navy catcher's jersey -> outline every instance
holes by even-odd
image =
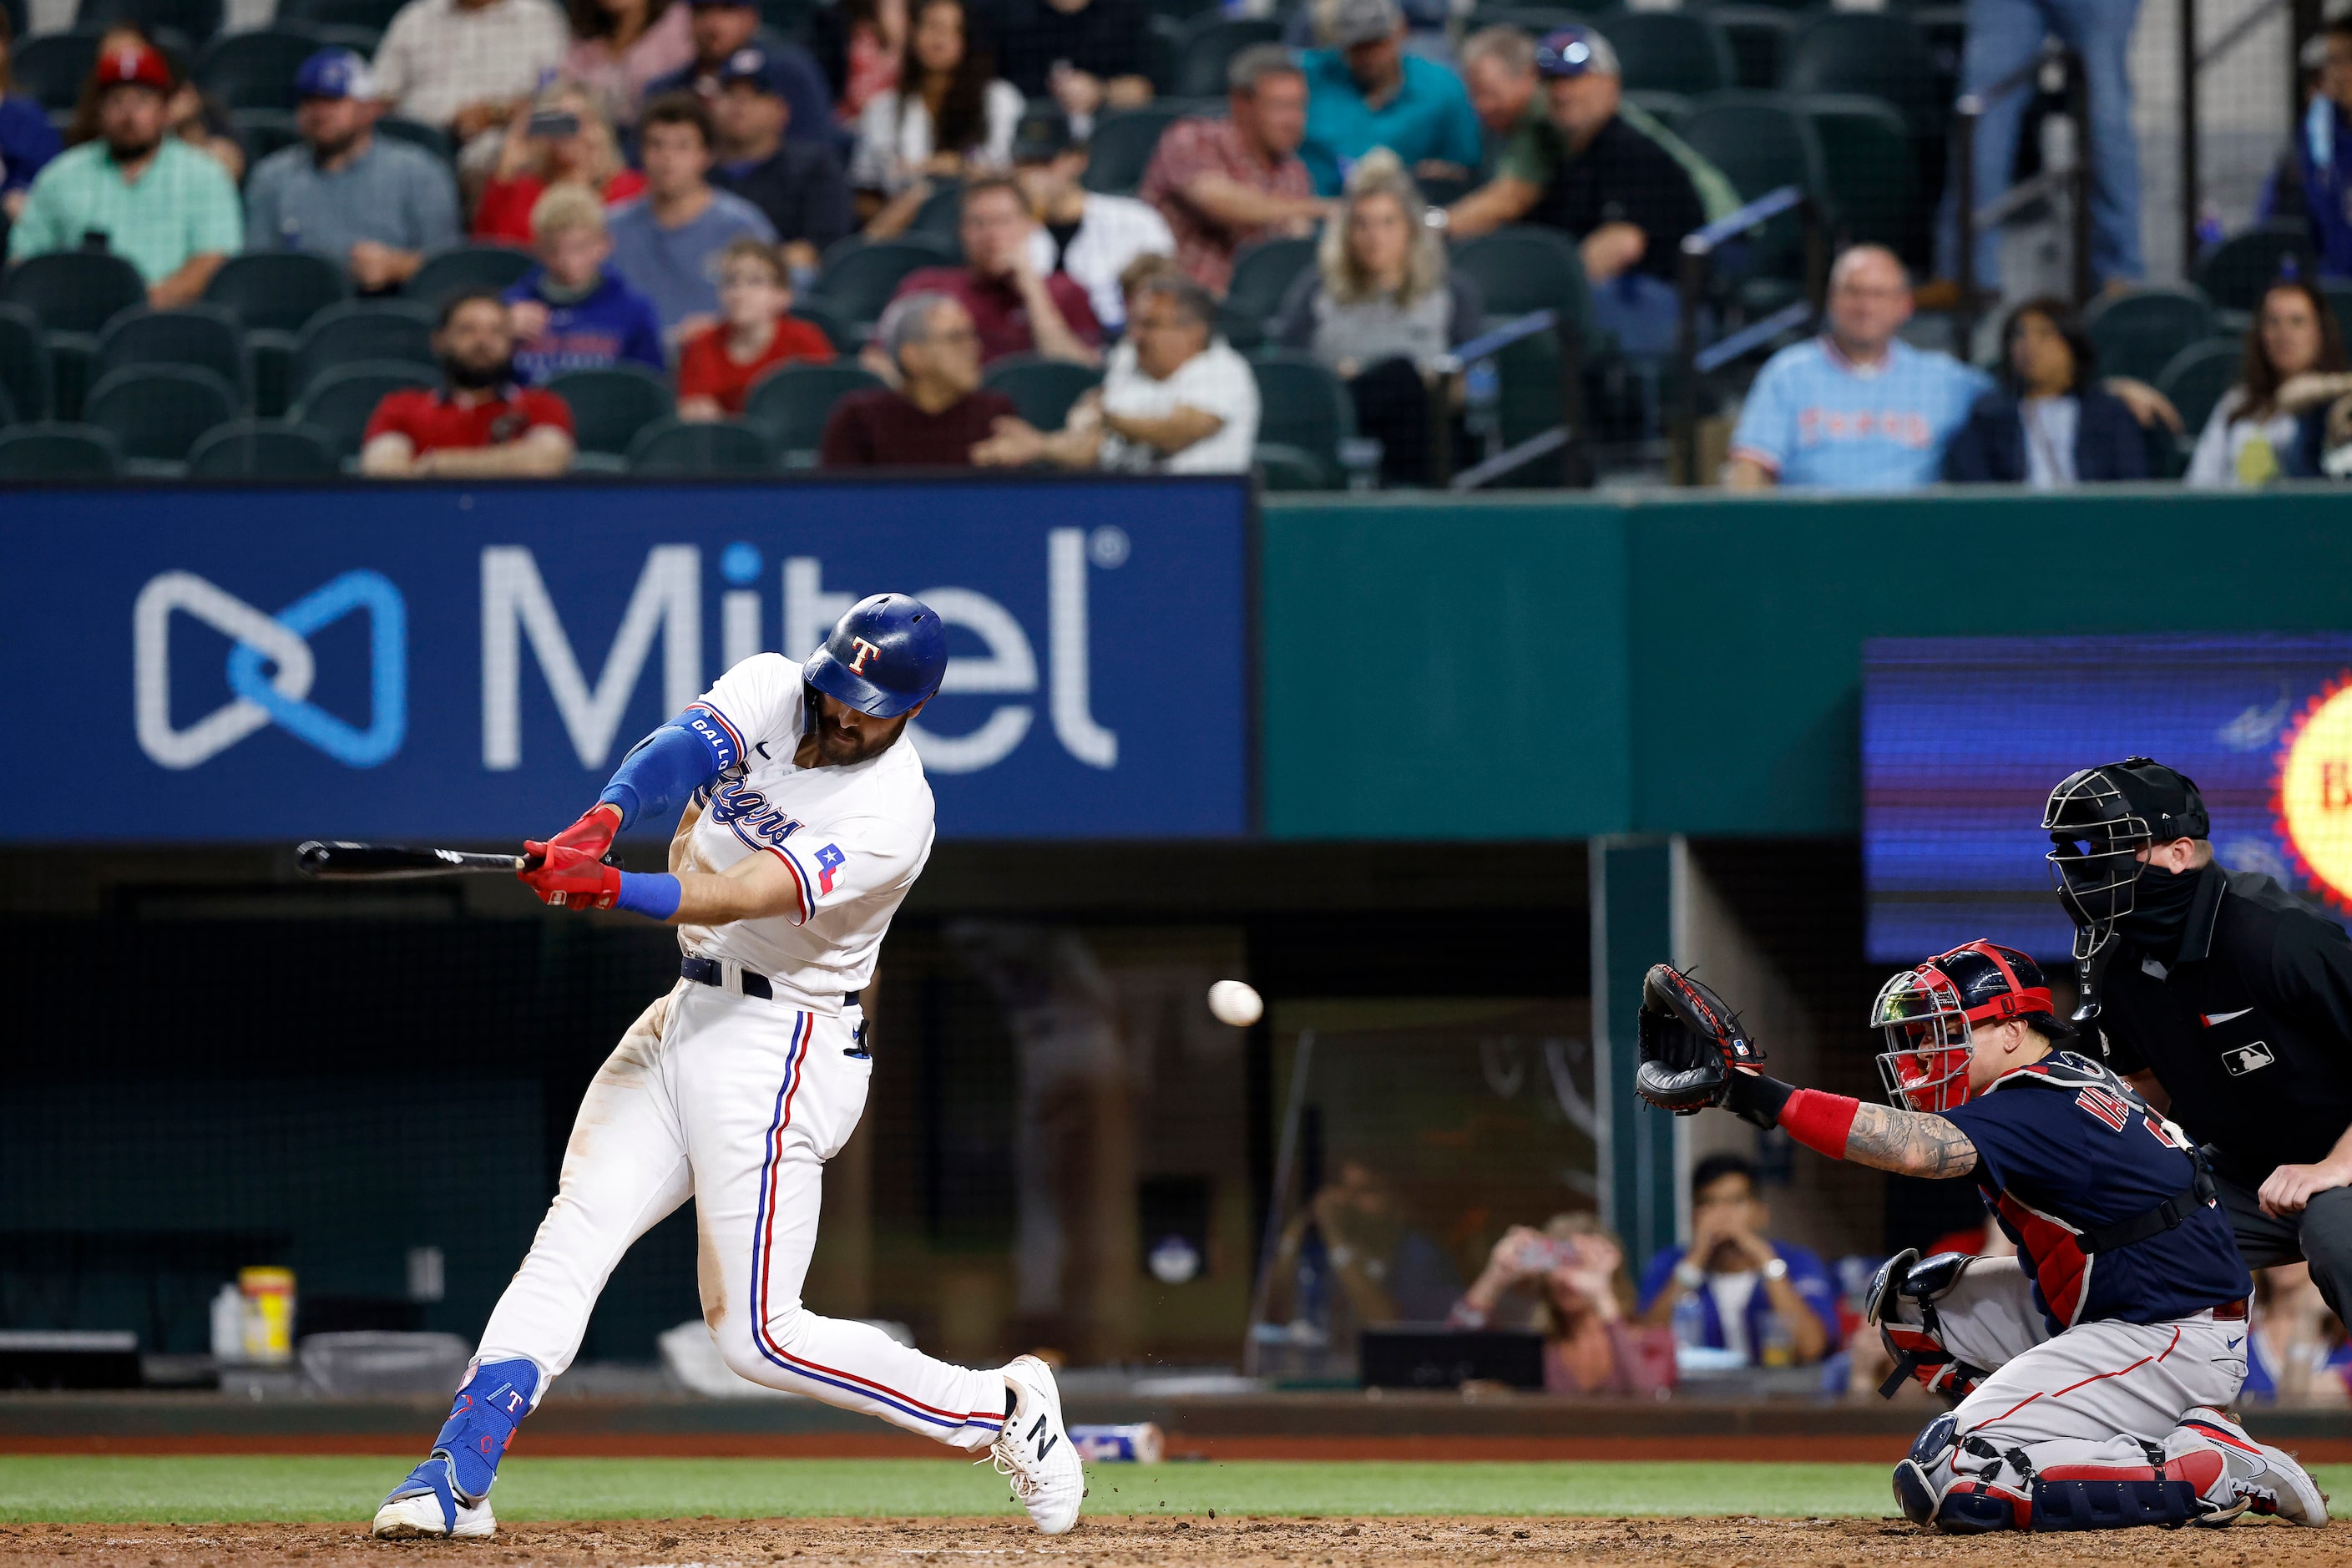
[[[2080,1236],[2135,1218],[2191,1186],[2196,1172],[2186,1137],[2105,1068],[2073,1052],[2059,1052],[2006,1074],[1968,1102],[1943,1114],[1976,1146],[1979,1191],[2004,1232],[2014,1241],[2053,1333],[2080,1322],[2112,1321],[2146,1324],[2173,1321],[2252,1294],[2252,1279],[2238,1252],[2227,1216],[2216,1203],[2196,1208],[2179,1225],[2136,1244],[2095,1253],[2083,1251]]]

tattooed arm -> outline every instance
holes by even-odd
[[[1859,1106],[1847,1138],[1844,1158],[1874,1168],[1933,1179],[1965,1176],[1974,1170],[1978,1159],[1972,1142],[1957,1127],[1942,1116],[1910,1111],[1866,1102]]]

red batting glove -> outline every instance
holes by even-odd
[[[621,888],[621,871],[583,850],[541,841],[525,841],[526,853],[541,860],[535,868],[518,871],[517,878],[551,907],[610,909]]]
[[[619,807],[600,801],[576,821],[546,842],[551,847],[572,848],[585,851],[592,859],[601,859],[610,848],[620,822]]]

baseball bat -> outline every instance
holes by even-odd
[[[512,874],[525,868],[524,856],[475,853],[439,848],[315,840],[302,843],[295,850],[298,869],[311,879],[383,880],[488,872]]]

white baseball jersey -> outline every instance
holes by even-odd
[[[925,866],[934,837],[934,800],[914,746],[903,742],[854,764],[803,768],[793,762],[808,711],[800,663],[762,652],[728,670],[693,707],[725,731],[737,759],[696,797],[702,812],[688,837],[683,868],[721,873],[751,854],[772,854],[791,871],[799,906],[789,913],[715,926],[679,925],[680,948],[690,954],[730,960],[768,976],[781,1001],[829,1012],[867,983],[894,913]]]

